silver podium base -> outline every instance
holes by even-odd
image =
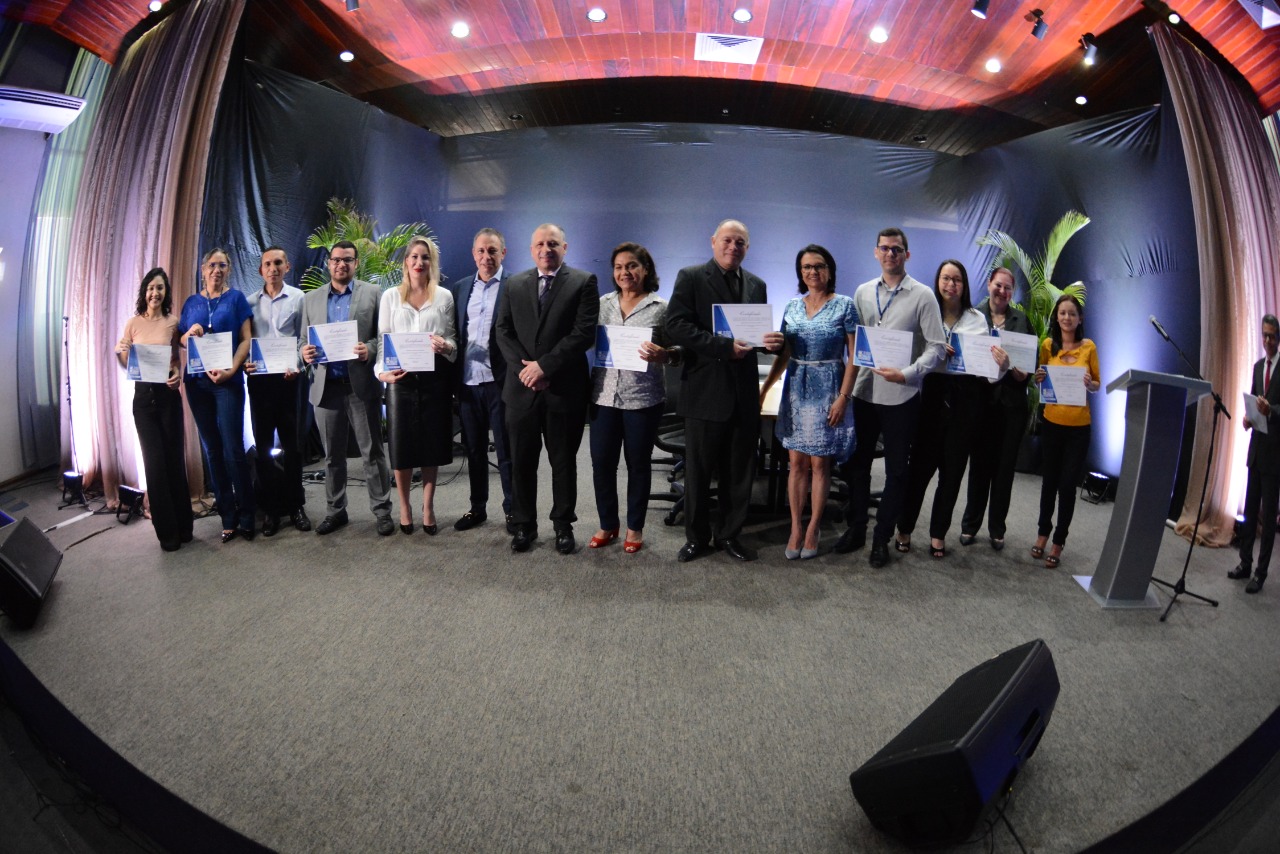
[[[1148,583],[1146,594],[1143,599],[1110,599],[1090,589],[1093,576],[1078,576],[1072,576],[1080,586],[1101,606],[1108,609],[1160,609],[1162,605],[1157,595],[1154,584]]]

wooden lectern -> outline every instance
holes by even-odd
[[[1121,388],[1127,391],[1123,461],[1116,501],[1103,549],[1092,579],[1078,579],[1096,601],[1105,608],[1160,608],[1150,582],[1161,541],[1181,450],[1185,409],[1212,391],[1210,382],[1183,376],[1135,370],[1130,370],[1107,385],[1107,394]]]

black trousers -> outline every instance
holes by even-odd
[[[258,504],[267,516],[287,516],[306,504],[302,478],[300,426],[305,401],[306,379],[301,375],[287,381],[282,374],[250,375],[247,380],[252,427],[256,449],[256,472],[258,480]],[[277,433],[281,452],[279,468],[271,456],[271,449],[276,446]]]
[[[980,414],[977,432],[978,439],[974,444],[968,484],[967,504],[961,522],[961,533],[977,535],[986,513],[989,536],[1002,540],[1006,533],[1006,521],[1010,503],[1016,463],[1028,420],[1028,410],[1024,400],[1019,407],[1010,407],[996,401],[986,401]]]
[[[1277,507],[1280,500],[1280,475],[1271,474],[1251,468],[1248,475],[1243,520],[1239,541],[1239,552],[1242,565],[1246,567],[1253,565],[1252,553],[1260,521],[1262,530],[1255,575],[1264,580],[1267,576],[1276,530]]]
[[[711,421],[689,417],[685,418],[686,460],[686,486],[685,525],[687,541],[707,546],[712,540],[734,539],[740,535],[748,514],[755,467],[755,452],[760,436],[760,415],[755,407],[743,405],[725,421]],[[712,482],[719,482],[719,495],[716,518],[713,525],[710,512]]]
[[[882,438],[886,479],[877,514],[873,537],[874,542],[887,542],[892,535],[905,499],[908,482],[910,460],[920,404],[919,394],[898,405],[874,404],[856,397],[853,402],[857,446],[853,456],[841,469],[850,490],[849,528],[865,529],[869,520],[871,469],[875,454],[877,440]]]
[[[980,379],[932,374],[925,379],[910,460],[907,492],[896,526],[903,535],[913,533],[927,488],[935,473],[939,476],[929,522],[929,537],[943,540],[949,529],[972,448],[979,437],[978,430],[985,390],[976,384],[986,382]]]
[[[542,448],[545,443],[552,474],[552,506],[550,517],[556,531],[565,530],[576,521],[577,473],[577,455],[585,427],[586,405],[566,411],[551,410],[545,405],[545,395],[539,395],[533,406],[526,408],[506,407],[506,421],[512,461],[512,518],[517,525],[536,526],[537,514],[537,476]]]
[[[463,385],[459,393],[459,412],[463,439],[467,452],[470,493],[470,510],[477,513],[486,512],[490,489],[490,479],[488,449],[490,431],[492,433],[502,494],[502,506],[504,514],[511,514],[512,469],[505,423],[505,407],[501,398],[501,387],[495,382],[486,382],[473,386]]]
[[[1076,491],[1082,480],[1091,434],[1091,425],[1077,426],[1064,426],[1045,420],[1041,428],[1042,468],[1043,473],[1038,530],[1039,537],[1053,535],[1053,544],[1060,546],[1065,545],[1075,507]],[[1058,515],[1056,529],[1053,520],[1055,499],[1057,503]]]
[[[174,545],[191,538],[193,530],[193,516],[185,463],[182,400],[180,392],[161,383],[137,382],[132,407],[141,449],[153,527],[158,540],[163,544]]]

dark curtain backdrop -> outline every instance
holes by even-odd
[[[899,224],[909,234],[912,275],[930,282],[941,260],[954,256],[970,267],[977,299],[991,254],[974,243],[990,227],[1007,231],[1028,250],[1037,250],[1052,224],[1068,209],[1080,209],[1094,220],[1069,243],[1054,280],[1061,285],[1083,279],[1090,289],[1085,328],[1099,345],[1105,381],[1131,368],[1177,371],[1176,357],[1146,322],[1155,313],[1191,354],[1199,348],[1197,255],[1187,176],[1177,129],[1164,108],[1152,108],[1051,131],[963,158],[824,134],[717,125],[606,125],[546,129],[442,139],[319,86],[253,65],[243,65],[224,99],[206,205],[204,240],[230,244],[237,252],[239,285],[250,289],[259,247],[277,241],[298,256],[307,233],[324,219],[324,200],[335,194],[352,197],[386,226],[422,217],[439,234],[447,281],[474,273],[468,251],[477,228],[494,226],[508,235],[508,271],[529,268],[528,237],[540,222],[556,221],[566,228],[569,264],[596,272],[606,287],[610,249],[622,240],[637,240],[652,250],[666,294],[680,266],[706,262],[715,223],[728,216],[742,219],[753,232],[747,267],[768,280],[776,315],[795,292],[794,254],[811,241],[831,248],[839,264],[838,291],[847,293],[879,272],[872,250],[879,228]],[[1097,397],[1092,466],[1118,474],[1123,438],[1123,394]]]

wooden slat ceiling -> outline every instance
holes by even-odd
[[[1151,0],[991,0],[986,21],[970,14],[971,0],[458,0],[361,0],[359,11],[345,12],[345,0],[251,0],[243,29],[246,57],[332,86],[446,136],[528,127],[615,121],[727,122],[825,131],[914,144],[961,154],[1037,131],[1159,100],[1161,71],[1144,29],[1168,8]],[[1263,31],[1236,0],[1190,0],[1172,4],[1185,21],[1178,27],[1205,50],[1232,65],[1263,116],[1280,109],[1280,27]],[[153,23],[142,0],[9,0],[4,15],[49,27],[111,61],[127,40]],[[699,32],[762,38],[759,60],[752,65],[694,60],[694,46]],[[1079,38],[1096,33],[1100,60],[1091,68],[1083,67]],[[1044,41],[1033,38],[1028,13],[1038,6],[1050,28]],[[889,30],[889,41],[877,45],[868,35],[877,23]],[[753,21],[739,25],[730,16],[739,6],[751,9]],[[471,35],[460,40],[449,33],[455,21],[467,22]],[[607,20],[592,24],[585,15],[592,5],[605,9]],[[992,56],[1004,65],[997,74],[984,67]],[[345,48],[357,56],[349,65],[336,57]]]

